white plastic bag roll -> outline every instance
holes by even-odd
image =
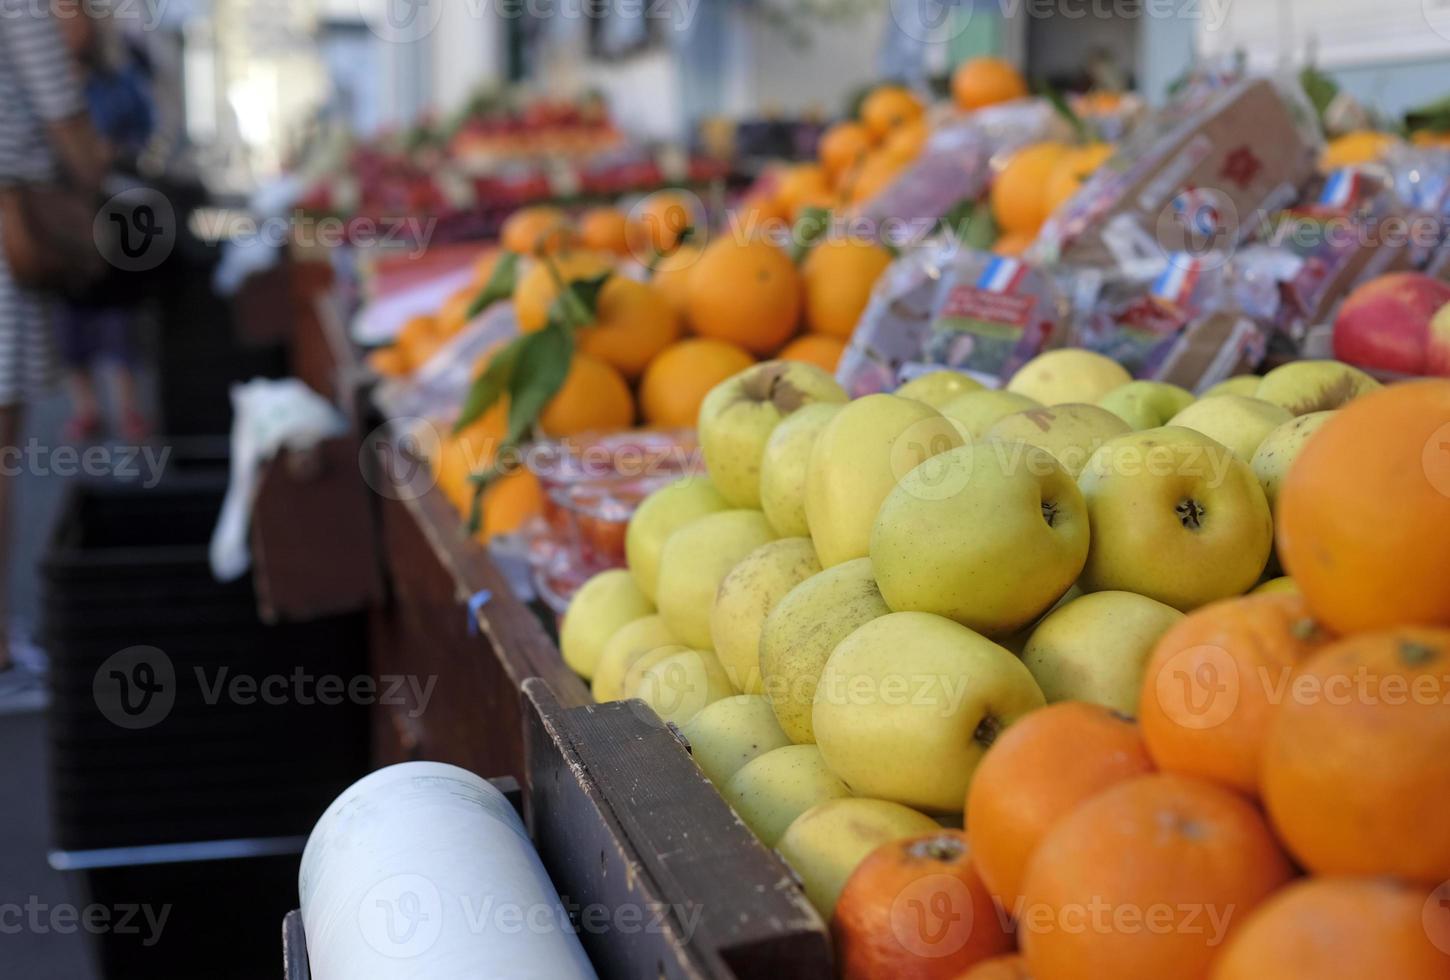
[[[299,888],[312,975],[318,980],[478,980],[493,977],[514,980],[593,980],[595,976],[560,900],[517,814],[498,790],[471,772],[445,764],[413,762],[382,769],[355,783],[330,806],[312,832],[302,858]]]

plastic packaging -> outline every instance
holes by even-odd
[[[498,790],[467,770],[438,763],[410,762],[380,770],[355,783],[330,806],[313,830],[302,857],[299,888],[312,975],[319,980],[476,980],[483,977],[516,980],[592,980],[595,976],[563,906],[517,814]]]

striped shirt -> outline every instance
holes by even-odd
[[[56,178],[57,163],[47,141],[45,125],[83,112],[85,104],[77,74],[48,4],[42,0],[0,0],[0,186],[49,181]],[[54,366],[46,297],[14,284],[0,252],[0,406],[11,405],[47,388],[53,380]]]

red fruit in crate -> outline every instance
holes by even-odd
[[[1335,320],[1333,340],[1334,355],[1337,359],[1368,369],[1415,375],[1430,372],[1433,348],[1435,362],[1450,368],[1450,334],[1442,330],[1433,341],[1431,323],[1450,300],[1450,284],[1420,273],[1397,273],[1377,278],[1356,288],[1344,302]]]

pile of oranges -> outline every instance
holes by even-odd
[[[1450,976],[1450,602],[1450,382],[1434,380],[1393,385],[1349,404],[1312,438],[1286,477],[1280,500],[1279,553],[1300,592],[1250,595],[1202,607],[1171,628],[1154,647],[1144,679],[1139,721],[1086,702],[1061,702],[1031,713],[1000,735],[975,773],[965,804],[965,828],[887,845],[858,867],[841,894],[833,922],[844,976],[1040,980],[1203,978],[1226,980],[1390,977],[1417,980]]]

